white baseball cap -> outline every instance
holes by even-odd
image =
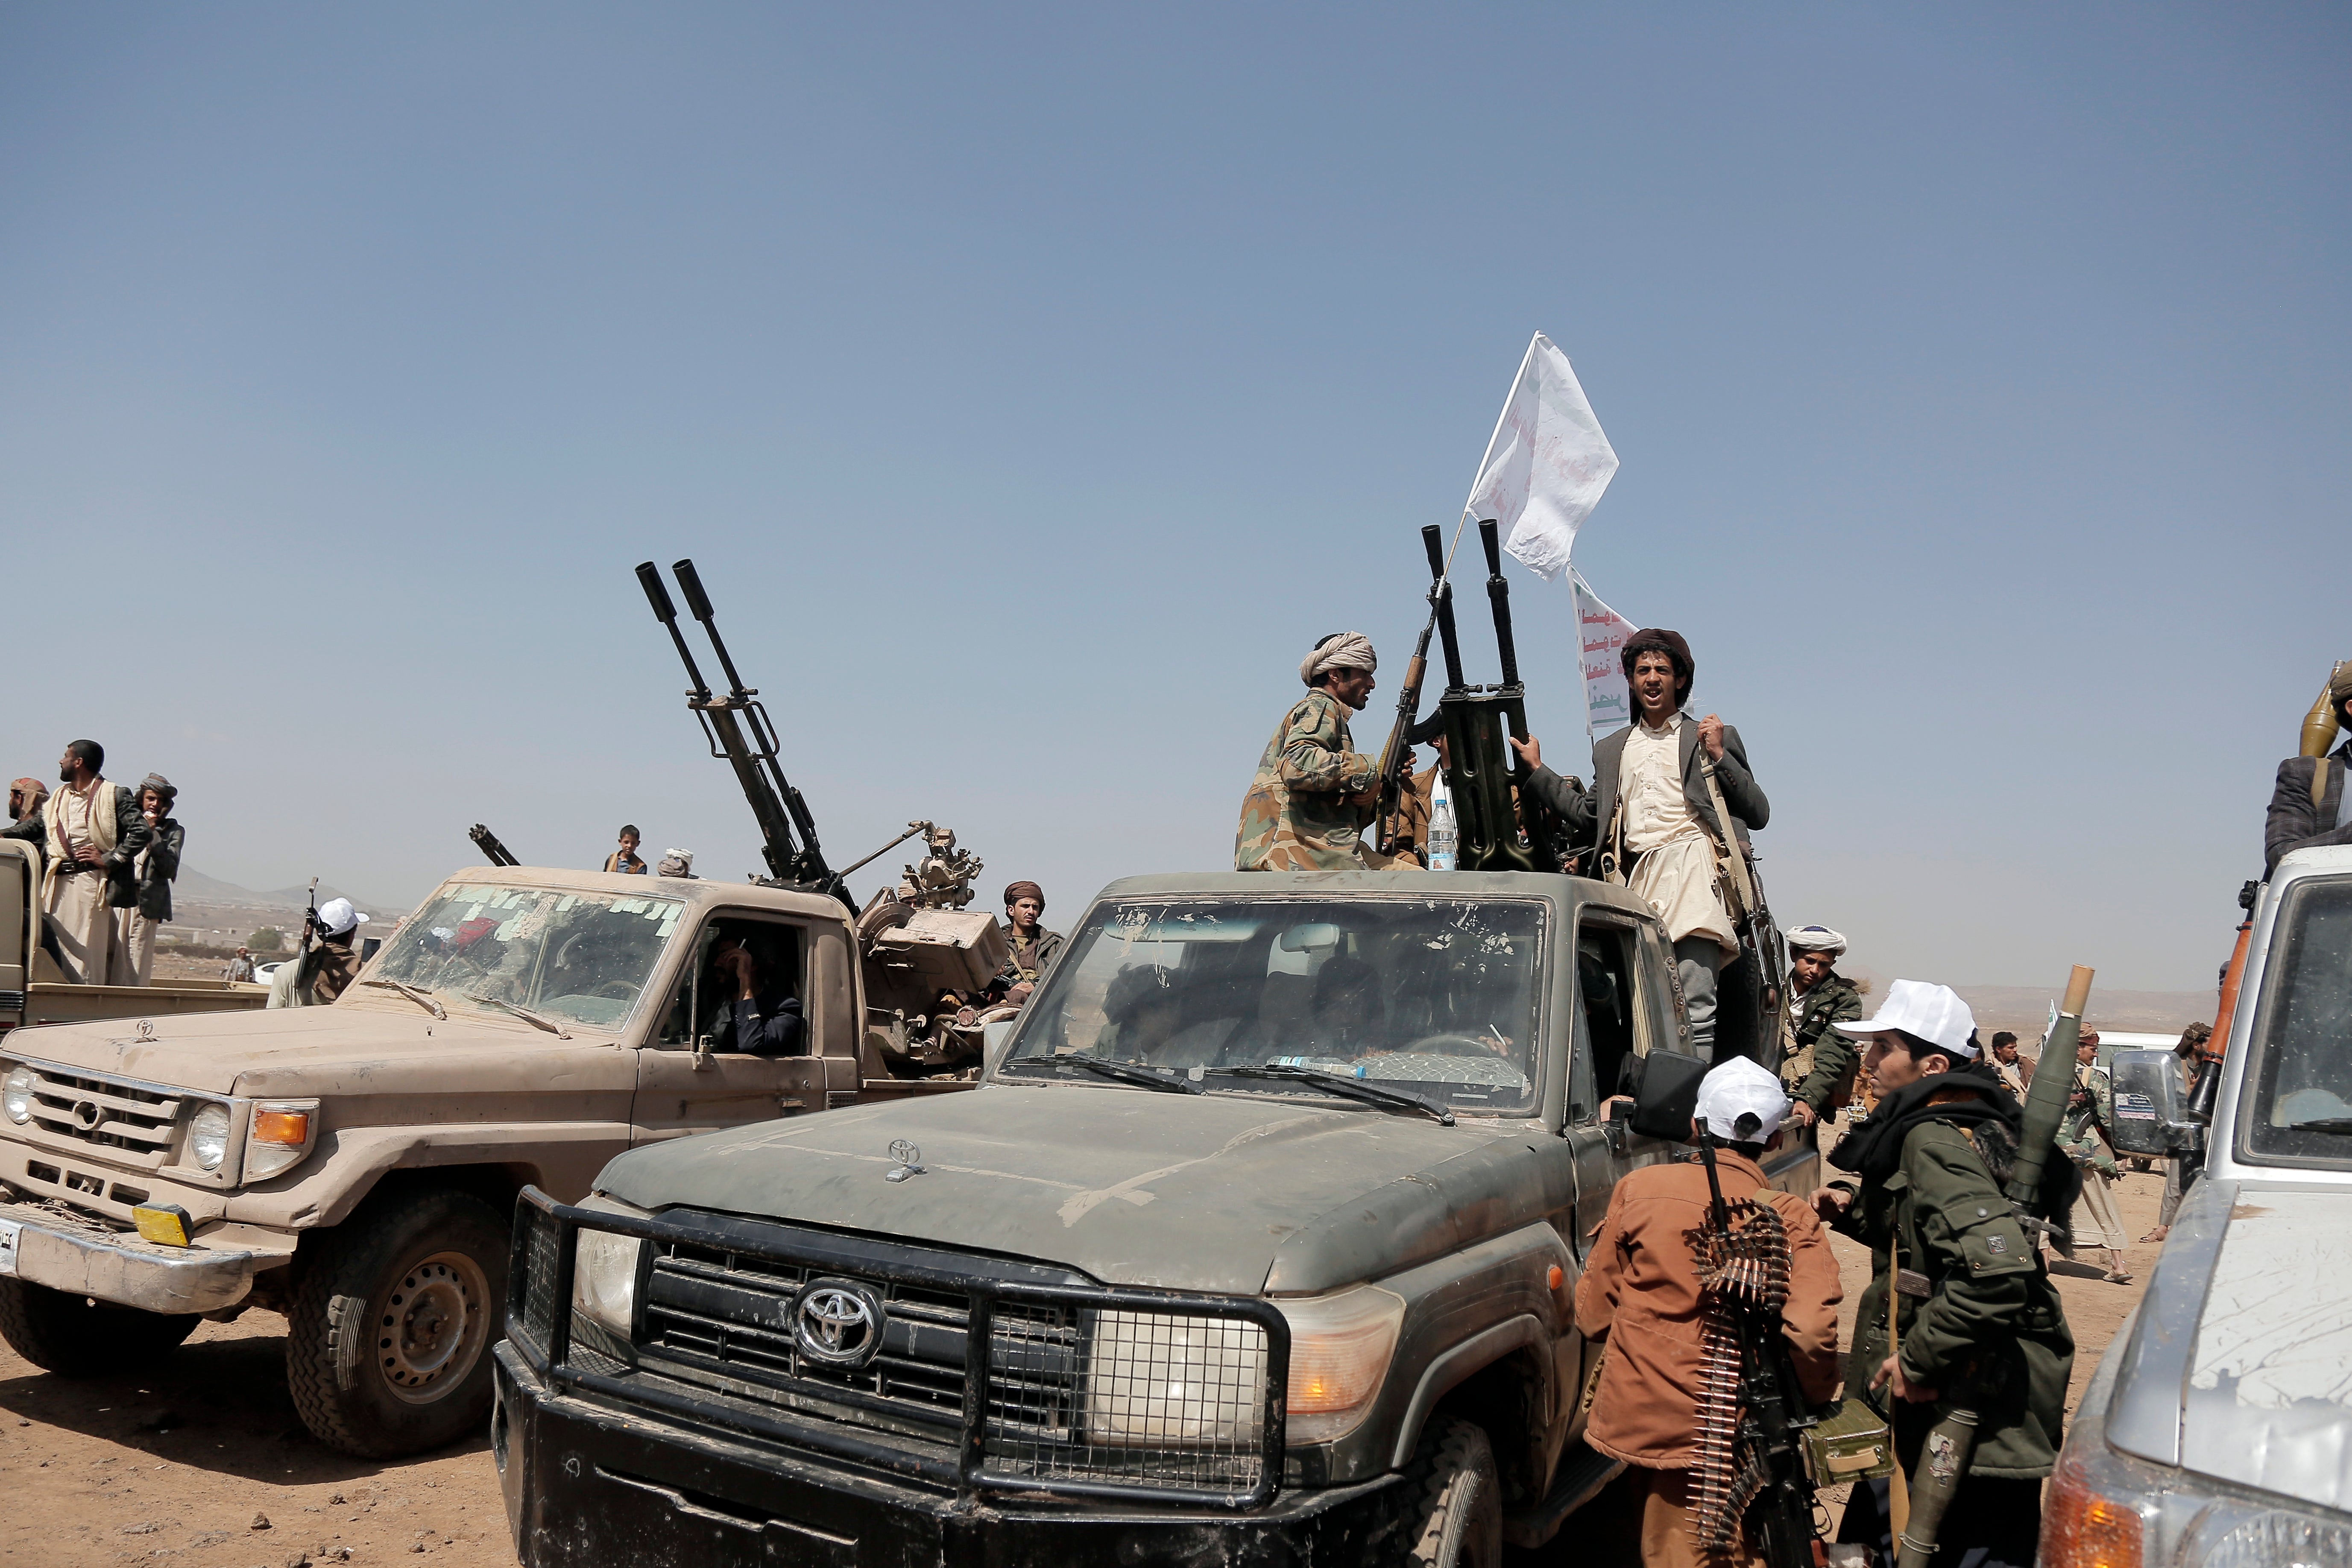
[[[1832,1027],[1851,1035],[1863,1036],[1887,1030],[1900,1030],[1923,1040],[1955,1058],[1972,1061],[1979,1052],[1974,1040],[1976,1026],[1970,1009],[1951,988],[1938,984],[1896,979],[1890,986],[1877,1014],[1871,1019],[1836,1023]]]
[[[1701,1081],[1693,1117],[1706,1122],[1712,1138],[1744,1143],[1768,1141],[1779,1128],[1790,1109],[1788,1092],[1778,1076],[1748,1058],[1735,1058],[1710,1070]],[[1753,1132],[1740,1128],[1741,1117],[1752,1115],[1759,1124]]]
[[[341,935],[369,920],[369,915],[357,912],[349,899],[338,897],[320,907],[317,915],[321,927],[331,935]]]

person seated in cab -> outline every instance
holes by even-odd
[[[730,930],[715,940],[709,964],[709,991],[719,998],[709,1033],[713,1050],[766,1055],[796,1055],[804,1052],[805,1031],[801,1002],[791,991],[789,966],[763,942]]]

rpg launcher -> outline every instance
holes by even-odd
[[[1445,775],[1459,829],[1458,870],[1559,872],[1561,842],[1553,818],[1522,788],[1531,771],[1507,744],[1508,738],[1527,739],[1523,686],[1517,661],[1507,582],[1502,574],[1496,522],[1489,518],[1477,524],[1490,574],[1487,586],[1503,677],[1500,685],[1470,686],[1465,679],[1449,590],[1437,595],[1436,618],[1449,679],[1439,704],[1438,721],[1448,741]],[[1434,573],[1443,580],[1444,567],[1433,529],[1424,531]]]
[[[691,559],[677,560],[671,568],[692,616],[702,624],[730,687],[724,695],[715,695],[706,683],[677,622],[677,612],[653,562],[640,563],[635,571],[656,617],[670,634],[692,684],[688,692],[688,705],[701,724],[713,756],[730,762],[761,831],[763,858],[770,873],[762,885],[791,887],[850,900],[842,875],[831,870],[824,860],[806,803],[782,773],[776,734],[755,689],[745,687],[715,626],[712,609]]]

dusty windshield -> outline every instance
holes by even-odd
[[[1529,1112],[1537,1105],[1535,1048],[1544,904],[1530,900],[1360,898],[1329,901],[1287,898],[1136,902],[1104,905],[1073,938],[1023,1023],[1003,1071],[1013,1078],[1054,1070],[1055,1057],[1081,1056],[1151,1069],[1216,1092],[1297,1092],[1272,1083],[1223,1075],[1238,1067],[1298,1067],[1416,1092],[1462,1111]]]
[[[2296,1163],[2352,1164],[2352,877],[2303,881],[2292,889],[2276,923],[2267,962],[2270,976],[2254,1026],[2256,1047],[2252,1117],[2247,1122],[2248,1152]]]
[[[370,978],[389,979],[428,991],[453,1012],[467,1009],[499,1013],[501,1002],[563,1022],[614,1029],[628,1017],[685,911],[684,900],[473,883],[447,890],[409,918],[370,971]]]

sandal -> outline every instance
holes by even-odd
[[[2105,1278],[2109,1283],[2126,1284],[2133,1282],[2135,1277],[2127,1271],[2111,1270],[2105,1274]]]
[[[2158,1244],[2163,1242],[2168,1238],[2168,1227],[2160,1227],[2139,1239],[2140,1244]]]

